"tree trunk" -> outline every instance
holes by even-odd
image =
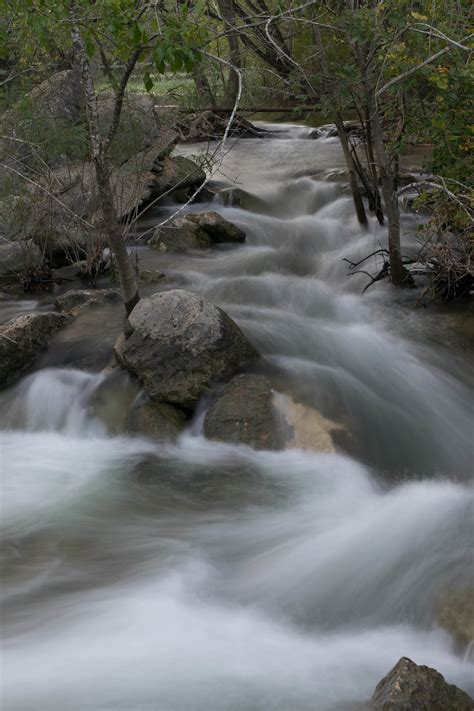
[[[364,227],[368,227],[368,221],[357,178],[357,172],[349,143],[348,137],[341,112],[335,107],[335,124],[342,148],[348,171],[349,183],[352,196],[358,221]],[[324,46],[319,28],[317,24],[313,24],[313,34],[320,56],[321,67],[323,71],[324,75],[323,87],[330,98],[336,104],[332,91],[327,81],[329,77],[329,69]]]
[[[197,63],[193,69],[193,77],[199,100],[202,98],[202,105],[211,107],[216,106],[216,99],[213,92],[208,78],[201,63]]]
[[[374,92],[369,92],[369,103],[375,152],[379,168],[382,187],[382,191],[388,223],[388,243],[391,279],[396,286],[413,286],[413,279],[402,263],[400,239],[400,216],[398,200],[394,186],[394,182],[389,159],[384,143],[382,123]]]
[[[109,245],[115,259],[119,276],[127,317],[140,299],[134,272],[124,239],[122,230],[113,199],[112,188],[110,180],[111,164],[107,154],[106,145],[110,144],[111,136],[105,139],[101,136],[97,103],[97,98],[87,55],[76,19],[73,4],[71,9],[72,29],[71,34],[74,55],[81,70],[82,81],[84,89],[87,121],[89,130],[92,158],[95,169],[97,188],[103,220],[103,224]],[[116,98],[116,112],[118,117],[114,115],[114,122],[119,123],[122,96]]]
[[[357,178],[357,173],[350,147],[347,134],[341,114],[337,111],[335,115],[335,123],[343,151],[348,171],[349,183],[353,200],[358,221],[362,226],[367,227],[368,223],[367,215],[361,194]]]
[[[235,28],[235,17],[232,0],[218,0],[219,9],[226,25],[226,32],[229,48],[229,55],[228,60],[231,65],[224,91],[223,101],[224,107],[232,107],[235,105],[239,91],[239,78],[238,73],[234,68],[239,69],[242,67],[238,33]]]

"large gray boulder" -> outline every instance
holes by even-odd
[[[207,248],[211,246],[211,240],[207,233],[197,224],[191,221],[186,216],[174,219],[172,222],[156,229],[152,237],[148,241],[148,245],[162,252],[172,252],[177,253],[184,252],[195,249]]]
[[[238,327],[225,312],[205,299],[182,290],[173,290],[156,294],[140,301],[129,316],[132,333],[128,339],[119,339],[116,344],[115,352],[118,362],[142,383],[147,395],[156,401],[170,403],[192,410],[210,385],[248,363],[257,357],[257,353]]]
[[[276,450],[282,448],[291,436],[291,431],[284,418],[280,416],[273,404],[274,394],[269,379],[262,375],[245,373],[236,375],[223,389],[212,404],[206,414],[204,422],[204,433],[207,438],[224,442],[244,444],[259,449]]]
[[[46,348],[57,331],[69,321],[69,317],[63,314],[55,313],[31,313],[16,317],[0,326],[0,387],[6,386],[22,375],[33,363],[37,356]]]
[[[0,238],[0,276],[23,273],[42,264],[43,260],[42,254],[38,246],[31,240],[27,240],[19,242],[10,242]]]
[[[199,226],[210,238],[213,243],[241,243],[245,242],[246,236],[245,232],[229,221],[224,218],[218,213],[214,211],[208,211],[203,213],[193,214],[191,213],[187,215],[187,220]]]
[[[208,248],[215,244],[224,243],[243,243],[246,238],[245,232],[212,210],[207,212],[195,214],[189,213],[181,217],[177,217],[168,224],[158,227],[148,242],[148,245],[161,251],[182,252],[192,249]]]
[[[54,74],[43,81],[30,92],[29,98],[36,111],[38,116],[45,117],[55,120],[64,119],[75,121],[79,119],[84,108],[84,95],[78,72],[71,70],[64,70]]]
[[[474,702],[468,694],[455,686],[447,683],[442,675],[435,670],[426,666],[419,666],[408,658],[402,657],[392,670],[378,683],[369,705],[369,711],[474,711]]]

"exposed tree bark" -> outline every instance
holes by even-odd
[[[398,286],[413,286],[413,280],[410,274],[403,264],[401,255],[400,236],[400,215],[398,197],[395,188],[389,157],[385,147],[381,117],[375,98],[375,92],[369,92],[369,108],[371,119],[375,152],[380,172],[382,191],[388,223],[388,243],[390,263],[390,271],[392,282]]]
[[[216,106],[216,98],[212,90],[209,80],[201,63],[197,63],[193,68],[193,77],[195,85],[199,98],[202,99],[205,106]]]
[[[140,299],[135,275],[125,242],[122,229],[113,200],[111,180],[111,164],[108,155],[108,150],[119,122],[123,100],[127,82],[140,53],[136,50],[127,64],[116,95],[116,101],[113,119],[106,138],[101,137],[97,99],[89,62],[72,4],[71,12],[72,28],[71,33],[74,56],[80,68],[85,96],[86,112],[89,131],[92,158],[95,169],[97,188],[103,219],[103,225],[109,245],[115,259],[119,276],[127,317]],[[132,67],[132,61],[135,56],[134,62]]]
[[[367,227],[368,223],[367,217],[357,178],[357,173],[347,133],[341,112],[336,107],[335,112],[335,123],[337,131],[341,144],[348,171],[349,183],[356,213],[358,221],[362,226]],[[327,80],[329,76],[329,70],[324,46],[319,28],[317,24],[312,24],[313,32],[316,45],[319,51],[321,66],[325,78],[323,82],[326,91],[330,98],[334,99],[333,94]]]
[[[239,90],[239,79],[237,70],[241,69],[242,63],[239,42],[239,34],[235,27],[235,15],[232,0],[218,0],[219,9],[223,19],[226,24],[226,32],[229,48],[229,54],[228,61],[230,65],[228,77],[224,91],[223,102],[225,106],[234,106]]]

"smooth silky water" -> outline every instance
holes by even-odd
[[[378,285],[361,297],[365,276],[348,276],[345,258],[357,261],[383,244],[384,231],[373,222],[365,234],[357,227],[343,183],[333,179],[342,166],[339,144],[335,139],[306,140],[309,129],[281,125],[276,137],[233,142],[213,180],[222,185],[225,197],[186,209],[214,209],[246,230],[248,239],[244,246],[186,255],[166,255],[138,246],[142,267],[161,269],[168,275],[159,288],[184,288],[201,294],[225,308],[264,355],[274,386],[344,425],[349,434],[351,456],[290,450],[274,453],[209,442],[202,437],[198,421],[174,444],[109,434],[93,396],[106,382],[105,376],[62,367],[44,367],[1,395],[2,549],[2,709],[13,711],[347,711],[365,702],[380,679],[403,654],[440,670],[449,681],[474,692],[472,665],[454,650],[448,635],[436,626],[432,610],[440,592],[473,579],[472,558],[474,499],[469,479],[471,459],[467,352],[451,346],[449,320],[413,307],[418,295],[395,293],[389,285]],[[127,408],[135,395],[125,377],[105,389],[106,412]],[[404,251],[413,250],[416,220],[404,217]],[[169,205],[149,213],[141,228],[147,230],[176,208]],[[56,346],[42,364],[61,366]],[[182,152],[195,153],[203,149],[190,145]]]

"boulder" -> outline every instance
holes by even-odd
[[[243,444],[259,449],[275,450],[282,449],[290,434],[288,426],[284,419],[278,414],[273,405],[273,391],[269,380],[263,374],[238,374],[225,386],[207,411],[204,422],[204,433],[207,438],[220,441]]]
[[[16,274],[23,273],[42,264],[43,258],[40,250],[36,244],[31,240],[26,240],[19,242],[10,242],[0,238],[0,275],[5,276],[9,274]]]
[[[154,154],[153,159],[159,160],[169,154],[178,141],[179,136],[171,127],[164,114],[159,109],[153,96],[146,93],[126,92],[124,99],[120,120],[116,134],[112,143],[111,152],[115,162],[122,163],[137,154],[148,149],[152,148]],[[98,95],[98,102],[99,118],[103,134],[107,133],[113,117],[115,102],[115,96],[112,91],[107,90]]]
[[[191,221],[186,216],[175,219],[168,224],[157,228],[152,236],[148,241],[148,245],[162,252],[185,252],[192,249],[209,248],[212,243],[210,238],[204,230],[197,224]]]
[[[194,214],[191,213],[186,216],[188,220],[198,225],[211,239],[213,243],[241,243],[245,242],[246,236],[245,232],[229,221],[224,218],[218,213],[214,211],[210,211],[202,213]]]
[[[96,188],[95,169],[90,161],[81,161],[58,167],[50,172],[44,186],[32,189],[21,232],[18,238],[30,237],[43,249],[50,260],[58,264],[73,262],[89,253],[95,254],[105,243],[100,206]],[[119,218],[124,219],[141,207],[165,194],[170,194],[176,191],[194,189],[205,180],[205,173],[192,161],[182,157],[158,159],[159,153],[171,147],[163,148],[163,141],[153,143],[151,147],[133,156],[119,166],[113,167],[110,178],[113,200]]]
[[[455,686],[447,683],[442,675],[435,670],[426,666],[419,666],[408,658],[402,657],[392,670],[379,683],[376,688],[368,707],[370,711],[474,711],[474,702],[468,694]]]
[[[54,74],[46,79],[31,91],[29,97],[32,105],[39,116],[55,120],[64,119],[76,122],[81,116],[84,105],[84,94],[78,73],[73,70],[64,70]]]
[[[68,322],[69,318],[65,314],[51,313],[30,313],[24,315],[20,315],[0,326],[0,387],[6,386],[22,375],[32,364],[41,351],[47,348],[51,340],[58,330]]]
[[[148,283],[156,283],[166,277],[165,273],[159,271],[155,269],[145,269],[141,270],[139,276],[141,281]]]
[[[120,365],[141,382],[148,396],[154,400],[173,404],[192,410],[205,391],[214,383],[256,358],[258,354],[237,326],[224,311],[203,298],[182,290],[173,290],[167,292],[157,293],[140,301],[130,314],[129,321],[132,332],[128,339],[119,339],[115,346],[115,354]]]
[[[457,588],[448,591],[441,596],[436,605],[436,618],[439,625],[448,631],[452,636],[459,648],[463,650],[469,646],[474,644],[474,585],[472,585]]]
[[[206,175],[203,169],[191,160],[183,156],[176,156],[172,157],[167,157],[154,166],[154,173],[153,194],[155,197],[161,195],[168,194],[177,190],[193,190],[199,187],[206,180]]]
[[[58,310],[62,312],[71,312],[75,313],[84,306],[89,306],[95,304],[107,302],[119,302],[122,298],[120,291],[116,289],[74,289],[66,292],[56,297],[55,301],[55,305]]]
[[[132,409],[125,424],[125,430],[132,433],[138,433],[147,435],[159,440],[175,440],[186,424],[186,419],[183,413],[176,408],[168,404],[155,402],[141,399]]]
[[[218,243],[238,243],[245,242],[246,234],[232,223],[226,220],[214,211],[196,214],[189,213],[181,217],[177,217],[168,224],[157,228],[148,242],[148,245],[161,251],[182,252],[192,249],[206,248]]]

